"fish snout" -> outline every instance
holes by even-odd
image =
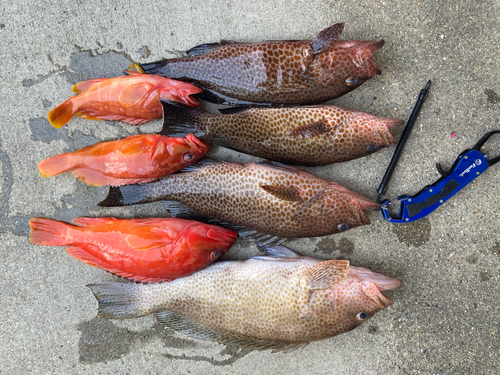
[[[219,242],[228,244],[231,246],[236,240],[238,235],[237,232],[225,228],[219,227],[215,227],[217,228],[210,228],[207,232],[207,236],[208,238]]]
[[[203,156],[205,154],[211,149],[206,145],[193,134],[188,134],[186,137],[187,141],[191,144],[194,146],[192,147],[199,149],[200,153],[201,151]]]
[[[393,290],[398,289],[401,285],[401,281],[398,279],[390,277],[377,273],[365,268],[350,266],[348,276],[351,278],[360,282],[363,293],[376,304],[383,308],[387,307],[393,304],[392,299],[381,292],[388,290]]]

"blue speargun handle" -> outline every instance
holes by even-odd
[[[487,133],[472,149],[466,150],[460,154],[449,171],[444,171],[438,163],[437,167],[442,177],[433,184],[425,187],[418,193],[413,196],[401,196],[397,198],[400,203],[400,211],[398,217],[391,217],[387,206],[392,202],[388,200],[383,201],[381,207],[382,213],[385,219],[392,223],[406,223],[418,220],[428,215],[440,206],[464,187],[478,177],[491,166],[500,160],[500,156],[490,159],[484,154],[479,151],[482,146],[492,135],[500,132],[498,130]]]

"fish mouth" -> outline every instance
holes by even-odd
[[[372,53],[381,48],[385,43],[383,39],[379,41],[371,41],[361,42],[362,44],[355,46],[360,49],[356,52],[354,60],[353,60],[357,67],[361,69],[364,73],[363,77],[358,77],[361,79],[368,79],[377,75],[381,75],[382,71],[378,66],[373,58]]]
[[[191,94],[182,95],[180,92],[179,100],[192,107],[195,107],[199,105],[200,104],[198,100],[191,96],[190,96]],[[203,90],[199,89],[201,90],[200,92]]]
[[[382,292],[385,291],[398,289],[401,285],[401,281],[398,279],[386,276],[361,267],[350,266],[349,273],[350,276],[360,281],[362,284],[363,291],[367,291],[364,294],[374,302],[381,305],[383,307],[391,306],[393,303],[392,299]]]
[[[210,149],[210,148],[199,140],[196,136],[192,134],[188,134],[186,137],[187,141],[195,147],[196,147],[204,154],[206,154]]]

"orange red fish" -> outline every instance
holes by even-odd
[[[156,75],[144,74],[127,70],[128,75],[112,78],[99,78],[81,82],[75,85],[72,90],[80,95],[71,97],[71,98],[49,112],[48,117],[49,122],[56,128],[64,126],[74,115],[93,120],[104,120],[121,121],[136,125],[142,124],[152,120],[162,118],[162,107],[159,99],[167,99],[183,103],[190,106],[196,106],[200,103],[189,95],[201,93],[201,89],[189,83],[174,80]]]
[[[188,275],[205,268],[230,248],[237,238],[237,232],[220,227],[191,220],[175,218],[154,218],[136,219],[98,218],[80,217],[73,220],[74,225],[43,218],[33,218],[30,222],[31,231],[29,240],[34,244],[54,246],[67,246],[67,252],[81,261],[122,277],[144,282],[170,281],[176,278]]]
[[[73,174],[87,184],[98,186],[108,185],[113,186],[152,181],[184,168],[196,162],[209,151],[209,147],[205,145],[192,134],[182,137],[168,137],[156,134],[148,134],[144,135],[135,135],[122,140],[103,142],[72,152],[54,156],[39,163],[38,167],[42,177],[50,177],[71,170]]]

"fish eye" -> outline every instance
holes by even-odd
[[[346,83],[348,86],[352,86],[356,84],[358,81],[358,80],[352,77],[348,77],[350,78],[346,79]]]
[[[359,321],[363,321],[367,319],[368,318],[368,314],[364,312],[362,312],[357,314],[356,319]]]
[[[212,249],[212,250],[209,255],[211,260],[216,260],[221,254],[221,250],[219,249]]]
[[[337,224],[337,229],[342,232],[342,231],[346,231],[348,228],[347,224],[343,223],[338,225]]]
[[[378,146],[372,145],[368,145],[367,147],[367,151],[369,152],[373,152],[376,151],[377,147]]]
[[[185,162],[190,162],[194,157],[193,153],[188,151],[183,153],[182,158]]]

